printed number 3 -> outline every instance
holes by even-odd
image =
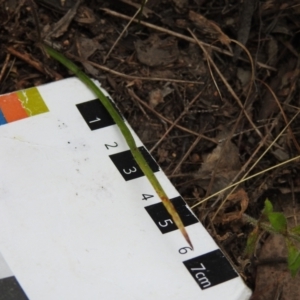
[[[137,170],[134,166],[131,170],[130,168],[129,171],[126,171],[124,168],[123,171],[126,175],[128,175],[137,171]]]
[[[158,222],[159,226],[164,227],[166,227],[170,224],[173,224],[173,221],[170,219],[166,219],[168,220],[164,220],[164,224],[161,224],[161,222]],[[169,224],[168,223],[169,221]]]

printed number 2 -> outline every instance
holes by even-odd
[[[115,142],[114,141],[114,145],[105,144],[105,146],[108,150],[109,148],[110,147],[116,147],[119,145]]]
[[[173,224],[173,221],[170,219],[166,219],[168,220],[164,220],[164,224],[161,224],[161,222],[158,222],[159,226],[164,227],[166,227],[171,224]],[[169,221],[169,224],[168,223]]]

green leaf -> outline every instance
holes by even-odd
[[[290,229],[290,232],[293,233],[300,235],[300,225],[297,226]]]
[[[276,212],[270,212],[272,213],[268,213],[268,217],[269,221],[276,232],[283,234],[285,234],[287,231],[287,222],[285,217],[282,213]]]
[[[290,240],[286,239],[287,246],[288,250],[288,267],[293,277],[295,277],[300,267],[300,252],[297,248]]]
[[[273,206],[271,202],[270,203],[269,199],[266,199],[264,204],[265,204],[264,208],[262,212],[267,218],[268,216],[268,214],[272,212],[273,212]]]
[[[193,248],[191,241],[183,223],[178,213],[158,180],[147,162],[137,146],[134,138],[130,130],[119,113],[114,106],[109,100],[91,79],[76,66],[73,62],[69,60],[63,55],[47,45],[43,45],[46,52],[52,57],[58,61],[75,74],[98,98],[107,110],[119,128],[124,138],[127,143],[132,154],[135,160],[147,178],[161,200],[164,206],[168,212],[171,216],[175,224],[181,232],[188,244]]]
[[[253,254],[255,250],[256,243],[258,239],[259,235],[259,228],[257,227],[255,227],[253,231],[250,233],[248,237],[246,246],[245,250],[245,254],[248,256],[254,255]]]

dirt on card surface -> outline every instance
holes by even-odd
[[[296,0],[281,1],[233,0],[148,0],[142,11],[138,12],[141,6],[141,0],[0,0],[0,94],[39,85],[72,76],[70,72],[44,53],[38,43],[44,42],[63,53],[70,59],[78,64],[87,75],[100,81],[102,85],[111,95],[126,118],[175,186],[254,293],[252,299],[300,299],[299,274],[292,279],[287,268],[287,252],[283,236],[275,236],[263,230],[251,255],[245,255],[247,240],[254,227],[249,222],[248,216],[258,220],[267,198],[272,202],[275,210],[284,213],[291,227],[298,225],[300,185],[299,175],[300,135],[299,129],[300,119],[298,115],[300,104],[299,84],[300,58],[300,3]]]

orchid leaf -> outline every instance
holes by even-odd
[[[126,141],[133,156],[139,166],[151,184],[154,189],[161,200],[164,206],[168,212],[171,216],[175,224],[178,228],[182,234],[189,245],[193,248],[192,244],[189,237],[184,225],[179,215],[167,195],[140,151],[136,145],[134,138],[132,135],[130,130],[114,106],[92,80],[83,72],[72,62],[63,55],[47,45],[43,45],[46,52],[53,58],[62,64],[76,75],[98,98],[104,106],[115,122],[119,128],[123,136]]]

